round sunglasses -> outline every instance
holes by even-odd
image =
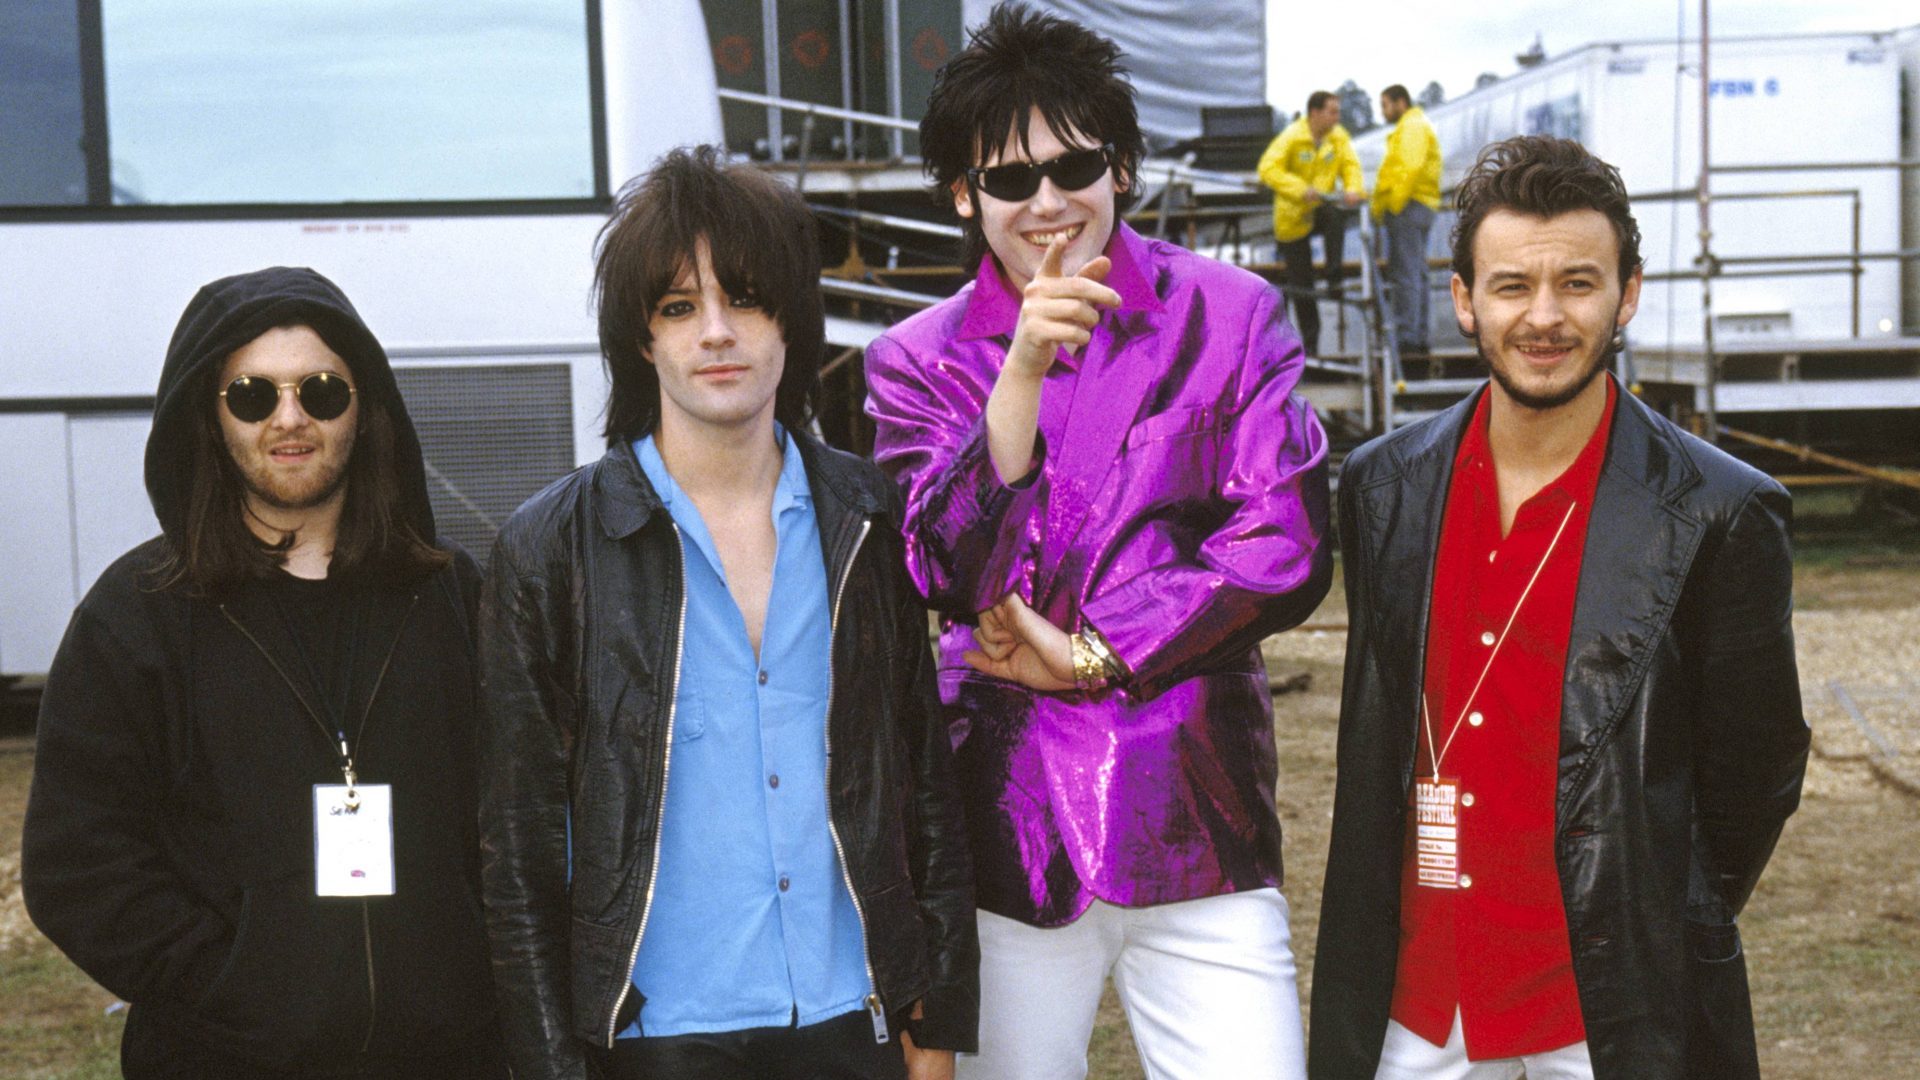
[[[315,372],[295,382],[278,383],[264,376],[242,376],[233,380],[219,394],[230,414],[243,423],[254,423],[267,419],[277,409],[282,390],[292,389],[300,408],[315,421],[330,421],[343,415],[351,405],[355,390],[344,378],[329,372]]]
[[[1042,180],[1050,177],[1061,190],[1077,191],[1092,185],[1109,171],[1113,149],[1110,143],[1098,147],[1072,151],[1043,163],[1022,162],[971,168],[965,171],[969,181],[981,191],[1001,201],[1022,201],[1032,198],[1038,191]]]

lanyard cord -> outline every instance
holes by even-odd
[[[309,640],[288,610],[283,597],[276,592],[271,595],[272,604],[305,670],[311,685],[318,693],[334,729],[333,733],[340,757],[340,766],[349,788],[355,787],[356,773],[352,751],[346,731],[348,715],[351,709],[353,682],[363,631],[363,609],[350,595],[345,601],[337,591],[331,599],[334,604],[345,604],[346,634],[343,642],[338,632],[340,628],[337,620],[328,628],[335,631],[333,644],[344,645],[344,655],[338,658],[335,681],[323,679],[312,650],[319,643]],[[329,587],[338,590],[341,586],[334,584]]]
[[[1577,501],[1570,504],[1547,549],[1523,590],[1493,646],[1479,676],[1449,731],[1448,738],[1443,746],[1435,743],[1426,692],[1423,687],[1421,696],[1422,718],[1426,729],[1434,779],[1439,779],[1441,763],[1459,728],[1471,709],[1473,703],[1510,631],[1517,620],[1521,608],[1551,557],[1577,505]]]

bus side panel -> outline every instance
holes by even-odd
[[[0,474],[0,544],[0,640],[0,674],[45,673],[76,601],[72,511],[66,416],[55,413],[0,415],[0,460],[8,463]]]

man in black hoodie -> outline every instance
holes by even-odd
[[[313,270],[275,268],[216,281],[199,291],[176,328],[160,381],[144,471],[162,534],[115,561],[79,605],[47,678],[23,845],[22,890],[33,921],[84,971],[131,1004],[121,1050],[125,1077],[503,1078],[477,891],[473,624],[479,572],[468,555],[436,543],[419,445],[383,350],[340,290]]]

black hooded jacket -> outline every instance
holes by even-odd
[[[208,591],[167,583],[155,571],[183,540],[190,494],[193,426],[206,423],[218,371],[232,351],[278,325],[309,325],[351,367],[361,409],[385,409],[393,429],[404,514],[420,537],[434,536],[419,446],[383,351],[339,289],[312,270],[277,268],[220,280],[200,290],[180,320],[161,374],[145,479],[163,535],[132,550],[108,568],[78,607],[50,671],[41,709],[35,772],[23,840],[22,888],[32,920],[85,972],[134,1006],[123,1048],[124,1060],[177,1060],[187,1046],[213,1060],[293,1070],[384,1069],[380,1062],[421,1061],[408,1075],[441,1075],[435,1061],[492,1041],[493,1004],[478,897],[474,737],[476,687],[472,630],[479,574],[464,553],[442,571],[339,580],[356,629],[349,667],[328,677],[344,691],[345,722],[359,783],[392,785],[396,895],[363,899],[315,898],[313,785],[342,782],[341,761],[312,665],[303,661],[295,612],[265,580]]]

